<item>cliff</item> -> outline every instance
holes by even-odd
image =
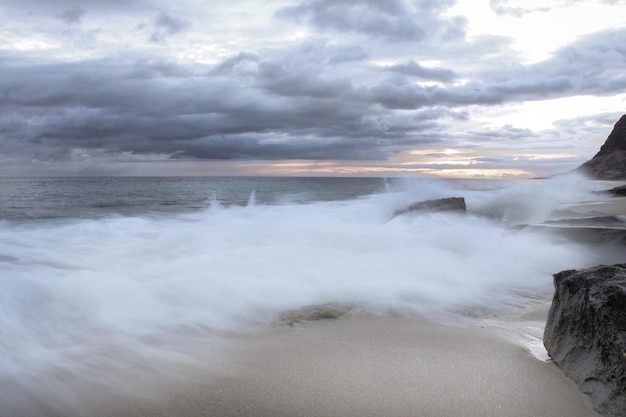
[[[580,170],[598,179],[615,180],[626,179],[626,115],[623,115],[616,124],[604,144],[596,155],[590,160],[581,165]]]

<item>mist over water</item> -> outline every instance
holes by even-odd
[[[0,230],[0,386],[31,392],[40,376],[56,374],[105,383],[114,369],[124,369],[153,361],[188,362],[185,349],[190,341],[208,341],[225,332],[235,332],[270,324],[283,310],[330,302],[349,302],[373,312],[428,315],[463,314],[470,308],[505,315],[521,310],[530,298],[550,299],[552,292],[552,274],[561,270],[585,267],[606,261],[612,254],[606,247],[591,247],[550,234],[511,227],[541,221],[570,204],[605,198],[590,193],[602,185],[575,176],[543,181],[454,183],[424,179],[388,181],[382,191],[343,199],[314,199],[307,190],[286,192],[268,203],[260,191],[250,190],[246,203],[228,204],[207,196],[204,207],[171,213],[98,216],[90,218],[55,218],[32,221],[3,221]],[[468,215],[444,213],[393,216],[393,212],[417,201],[454,196],[466,197]],[[61,382],[55,395],[69,396]],[[5,392],[0,402],[14,401]]]

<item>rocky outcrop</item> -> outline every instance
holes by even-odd
[[[626,196],[626,185],[622,185],[622,186],[615,187],[610,190],[610,193],[617,196]]]
[[[577,242],[581,242],[590,244],[609,245],[626,245],[626,222],[621,217],[615,216],[596,216],[592,217],[565,219],[548,221],[538,224],[521,226],[519,229],[537,230],[544,232],[550,232]]]
[[[604,144],[596,155],[590,160],[584,163],[579,169],[584,172],[596,178],[602,179],[613,180],[626,179],[626,115],[623,115],[614,127]]]
[[[578,384],[581,390],[588,394],[595,410],[607,417],[626,417],[626,263],[610,266],[600,266],[584,270],[570,270],[560,272],[554,275],[555,294],[549,313],[544,335],[544,344],[550,356],[559,367]]]
[[[326,304],[306,306],[298,310],[289,310],[281,314],[279,323],[281,324],[293,326],[294,323],[331,319],[337,319],[350,311],[353,307],[353,305],[344,303],[328,303]]]
[[[451,198],[446,198],[422,201],[410,205],[407,208],[395,211],[393,217],[410,212],[416,213],[435,212],[455,212],[466,213],[466,204],[464,198],[460,197],[449,197]]]

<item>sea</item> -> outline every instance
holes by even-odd
[[[193,362],[187,346],[272,325],[284,311],[324,303],[349,303],[373,314],[417,315],[458,318],[523,314],[537,299],[548,303],[553,292],[552,273],[620,260],[607,245],[578,242],[545,230],[524,227],[570,213],[573,206],[611,198],[598,192],[615,186],[614,182],[590,181],[574,174],[545,179],[441,179],[426,177],[381,178],[213,177],[0,178],[0,403],[6,412],[19,414],[19,403],[72,404],[72,381],[125,387],[126,380],[115,379],[114,369],[137,370],[159,363]],[[468,213],[436,212],[395,214],[416,202],[449,197],[464,197]]]

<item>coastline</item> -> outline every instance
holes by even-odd
[[[219,361],[219,366],[203,369],[190,367],[181,377],[180,370],[162,374],[170,377],[161,379],[147,375],[134,394],[106,392],[94,386],[81,386],[77,392],[88,401],[81,405],[80,397],[73,412],[65,409],[47,415],[116,417],[127,416],[214,416],[218,417],[245,416],[266,417],[329,416],[415,416],[516,417],[549,416],[588,417],[600,416],[592,411],[589,400],[552,362],[536,358],[520,336],[528,321],[472,321],[452,323],[436,323],[425,319],[394,316],[376,316],[363,312],[354,312],[334,320],[323,320],[267,327],[248,333],[230,335],[218,358],[205,356],[206,362]],[[532,323],[544,313],[533,313]],[[198,359],[203,360],[202,351],[198,350]],[[147,388],[143,395],[134,395]]]
[[[586,395],[548,358],[541,341],[550,300],[524,293],[524,310],[521,314],[497,315],[489,313],[487,304],[436,320],[399,314],[377,315],[355,309],[337,319],[296,322],[291,325],[265,324],[240,332],[201,330],[191,327],[141,340],[143,351],[125,351],[122,343],[97,349],[98,359],[86,354],[72,358],[78,366],[67,371],[59,368],[46,375],[30,375],[26,384],[0,380],[0,417],[28,417],[216,416],[294,417],[303,416],[414,416],[515,417],[548,416],[598,417]],[[626,197],[569,205],[558,222],[527,226],[540,227],[548,233],[561,233],[573,242],[603,242],[600,261],[623,258],[623,246],[626,229],[622,224],[593,223],[605,216],[618,216],[621,222],[626,211]],[[160,357],[150,349],[162,343],[173,357]],[[549,284],[550,274],[540,275],[544,283]],[[97,334],[98,344],[107,336]],[[607,236],[606,231],[614,232],[618,237]]]

